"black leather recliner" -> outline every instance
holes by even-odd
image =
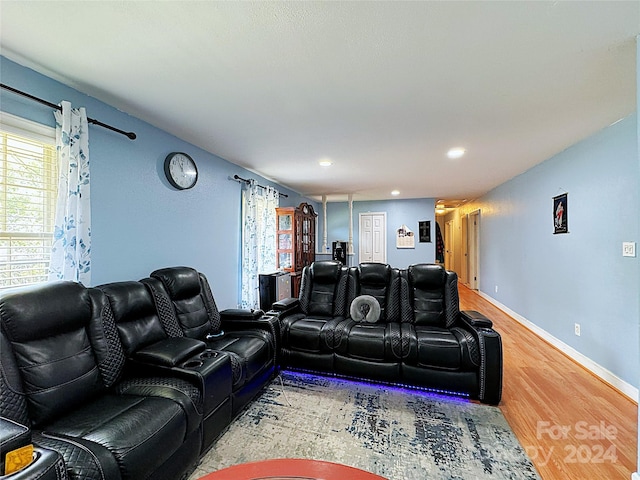
[[[293,310],[281,314],[283,339],[282,350],[282,360],[284,365],[295,365],[300,368],[333,372],[335,363],[334,348],[339,339],[335,337],[336,331],[346,318],[346,303],[348,271],[340,262],[334,261],[314,262],[303,270],[299,301],[287,306]]]
[[[403,358],[402,378],[409,383],[454,391],[466,392],[486,403],[497,404],[501,399],[502,355],[501,338],[492,328],[492,322],[477,312],[460,312],[457,285],[457,273],[445,270],[441,265],[419,264],[410,266],[403,274],[405,282],[403,307],[403,338],[408,340],[408,348]]]
[[[58,452],[62,455],[70,479],[174,479],[185,475],[195,467],[202,446],[201,415],[196,404],[203,401],[192,396],[193,385],[182,379],[167,377],[163,385],[148,382],[148,378],[129,378],[123,389],[123,378],[126,359],[109,304],[101,291],[70,282],[57,282],[3,292],[0,298],[0,347],[2,362],[0,380],[2,391],[1,416],[31,429],[33,441],[37,446]]]
[[[233,414],[238,412],[259,392],[275,373],[276,365],[276,355],[279,349],[279,324],[277,318],[265,316],[261,310],[254,311],[229,309],[219,313],[207,280],[204,275],[189,267],[171,267],[157,270],[151,273],[151,278],[158,280],[158,284],[149,283],[157,296],[166,296],[170,301],[171,308],[161,308],[161,316],[174,316],[183,333],[187,337],[204,341],[209,349],[226,353],[230,357],[233,370]]]
[[[386,381],[394,381],[400,378],[401,353],[393,341],[400,336],[400,275],[398,270],[386,264],[368,262],[349,269],[350,278],[348,296],[348,306],[358,297],[365,295],[372,297],[377,301],[380,307],[379,317],[373,321],[358,321],[351,317],[351,309],[349,309],[349,319],[337,328],[336,337],[340,339],[335,348],[335,371],[344,375],[357,376]]]
[[[160,299],[153,296],[151,284],[159,281],[152,279],[145,279],[139,282],[134,281],[114,282],[97,287],[105,294],[109,302],[131,375],[156,375],[145,379],[145,385],[158,389],[166,385],[166,377],[176,377],[187,380],[192,387],[189,392],[191,396],[191,400],[203,417],[203,433],[202,452],[206,451],[222,430],[230,423],[232,416],[231,410],[232,374],[230,359],[226,354],[213,355],[206,347],[205,342],[185,337],[178,324],[172,317],[158,314],[157,302],[169,304],[168,298]],[[120,383],[119,391],[125,392],[132,388],[136,388],[140,380],[135,377],[131,379],[125,379]],[[215,388],[209,387],[214,382]]]

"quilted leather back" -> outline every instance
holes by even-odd
[[[185,336],[192,338],[202,339],[209,333],[216,333],[220,331],[221,322],[219,313],[210,288],[205,276],[194,269],[187,267],[171,267],[158,270],[151,273],[151,277],[160,281],[173,305],[178,322]]]
[[[1,357],[0,380],[0,416],[14,421],[20,424],[28,426],[31,424],[28,413],[26,396],[22,386],[22,382],[16,360],[10,343],[1,329],[0,331],[0,353]]]
[[[364,262],[356,267],[352,267],[351,274],[354,279],[353,285],[356,287],[350,291],[349,300],[349,305],[357,296],[364,295],[374,296],[380,305],[380,322],[396,322],[400,320],[400,284],[399,271],[386,264],[371,262]]]
[[[11,354],[21,378],[29,414],[35,428],[69,411],[96,395],[104,391],[105,387],[90,334],[100,333],[101,325],[97,324],[101,312],[94,312],[88,289],[79,284],[71,282],[55,282],[3,292],[0,297],[0,316],[3,332],[10,345],[10,352],[2,352],[3,361]],[[94,338],[94,343],[101,338]]]
[[[140,282],[126,281],[102,285],[98,287],[105,295],[109,302],[113,316],[124,350],[125,355],[129,357],[138,350],[163,339],[168,336],[160,321],[152,294],[146,285]]]
[[[434,264],[418,264],[409,266],[407,270],[408,296],[408,304],[410,308],[411,322],[417,325],[425,325],[449,328],[454,325],[458,317],[459,309],[457,287],[457,276],[455,272],[447,271],[442,265]]]
[[[303,313],[310,315],[328,317],[344,315],[344,304],[346,285],[346,277],[341,263],[337,261],[320,261],[312,263],[310,266],[304,268],[303,272],[302,283],[300,294],[300,302]]]

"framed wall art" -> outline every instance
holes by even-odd
[[[419,221],[419,242],[422,243],[430,243],[431,241],[430,221]]]
[[[568,233],[568,202],[567,204],[568,196],[568,192],[560,195],[553,197],[553,212],[554,234],[561,234]]]

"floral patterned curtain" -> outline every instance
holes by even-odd
[[[91,245],[90,176],[89,170],[88,125],[85,108],[73,109],[68,101],[61,102],[62,110],[54,112],[56,123],[56,146],[58,155],[59,175],[58,193],[49,276],[49,280],[70,280],[90,285],[91,263],[90,259]]]
[[[276,209],[279,204],[279,192],[271,187],[259,187],[254,180],[250,180],[243,188],[242,211],[242,235],[241,308],[259,309],[259,286],[258,277],[259,273],[269,273],[276,270]]]

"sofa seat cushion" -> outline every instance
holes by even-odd
[[[96,452],[105,449],[113,456],[119,467],[123,478],[139,479],[146,478],[164,463],[182,445],[187,433],[187,422],[182,408],[175,402],[165,398],[107,394],[102,396],[54,422],[44,426],[43,430],[47,436],[67,439],[75,437],[91,449],[91,443],[96,444]]]
[[[463,365],[463,353],[459,338],[450,329],[438,327],[420,326],[414,326],[415,334],[409,336],[414,339],[413,341],[414,345],[411,346],[409,356],[405,359],[405,363],[422,367],[455,370],[459,370]]]
[[[336,353],[347,357],[380,362],[386,361],[397,362],[401,358],[394,352],[392,344],[394,338],[400,337],[400,324],[396,323],[359,323],[353,320],[350,320],[341,325],[340,342],[336,349]]]
[[[200,425],[202,421],[204,413],[204,400],[203,395],[198,386],[187,380],[180,378],[168,376],[151,376],[149,377],[130,377],[117,384],[113,392],[119,394],[126,395],[159,397],[169,399],[179,404],[183,410],[187,419],[187,432],[189,433],[197,429]]]
[[[270,341],[262,331],[239,331],[237,332],[228,332],[221,336],[207,341],[207,345],[210,349],[214,350],[227,352],[231,358],[233,373],[233,386],[234,390],[243,386],[257,376],[270,367],[273,359],[273,353],[271,349]]]
[[[340,338],[336,329],[340,327],[345,321],[343,316],[332,317],[318,316],[314,315],[306,316],[299,314],[287,318],[283,328],[285,338],[285,342],[290,350],[315,353],[325,353],[333,351],[333,350]]]
[[[313,317],[314,316],[300,319],[291,325],[288,332],[289,344],[292,349],[313,352],[319,352],[323,349],[321,340],[322,336],[322,330],[331,318]]]

